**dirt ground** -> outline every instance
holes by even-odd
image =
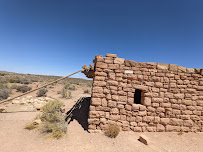
[[[140,152],[203,152],[203,145],[202,147],[203,140],[203,133],[185,133],[182,135],[177,135],[179,134],[174,132],[164,133],[140,133],[128,131],[129,132],[122,132],[114,139],[109,138],[102,134],[91,134],[84,130],[80,124],[75,120],[69,123],[68,128],[67,135],[63,138],[58,140],[48,139],[43,136],[38,130],[34,130],[30,131],[25,129],[24,128],[26,124],[32,121],[39,112],[27,107],[23,105],[7,104],[8,105],[3,105],[7,111],[6,113],[0,113],[0,152],[68,152],[66,151],[75,152]],[[78,88],[77,90],[72,92],[73,99],[60,99],[65,103],[66,107],[67,112],[81,96],[90,96],[90,94],[83,94],[83,88]],[[148,137],[149,145],[145,145],[137,140],[141,134],[143,134]],[[57,94],[53,92],[49,92],[48,95],[57,98],[59,98]]]

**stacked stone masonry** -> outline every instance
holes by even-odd
[[[153,63],[143,63],[125,60],[121,58],[118,58],[116,54],[108,54],[104,57],[97,55],[94,60],[94,72],[92,96],[89,112],[88,127],[89,132],[99,132],[105,130],[108,124],[115,124],[121,127],[122,131],[127,131],[131,130],[137,132],[180,132],[178,131],[187,132],[202,132],[203,130],[203,70],[181,67],[173,64]],[[141,104],[134,104],[134,94],[136,89],[142,90],[143,92]],[[132,73],[125,72],[130,70],[134,72]]]

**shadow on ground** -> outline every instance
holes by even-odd
[[[67,117],[66,116],[66,121],[71,120],[67,123],[69,123],[75,119],[83,128],[84,130],[88,130],[88,121],[89,113],[89,109],[91,98],[92,97],[83,97],[81,98],[80,98],[72,108],[66,113]]]

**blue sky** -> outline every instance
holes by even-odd
[[[65,76],[78,70],[85,64],[91,64],[94,57],[98,54],[103,56],[107,53],[116,53],[119,57],[138,62],[155,62],[175,64],[182,66],[193,68],[203,68],[203,0],[106,0],[0,0],[0,70],[22,73],[40,74]],[[84,77],[82,73],[75,76],[78,77]]]

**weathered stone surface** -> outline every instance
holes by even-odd
[[[106,54],[106,57],[111,57],[116,58],[118,56],[115,54]]]
[[[178,66],[178,71],[181,72],[186,72],[188,70],[184,67]]]
[[[97,68],[106,69],[107,68],[107,64],[102,62],[97,62],[96,65]]]
[[[170,64],[169,66],[169,70],[173,71],[177,71],[178,70],[178,66],[174,64]]]
[[[106,82],[102,81],[94,81],[93,86],[103,87],[106,86]]]
[[[92,98],[91,103],[91,104],[96,106],[101,105],[101,99],[99,98]]]
[[[162,63],[158,63],[157,68],[157,69],[164,70],[168,70],[169,68],[169,64]]]
[[[117,64],[124,64],[124,59],[122,58],[115,58],[114,63]]]
[[[108,83],[107,81],[108,85],[113,86],[118,86],[118,82],[116,81],[108,81]]]
[[[107,68],[112,69],[119,69],[119,64],[111,64],[107,65],[110,66]]]

